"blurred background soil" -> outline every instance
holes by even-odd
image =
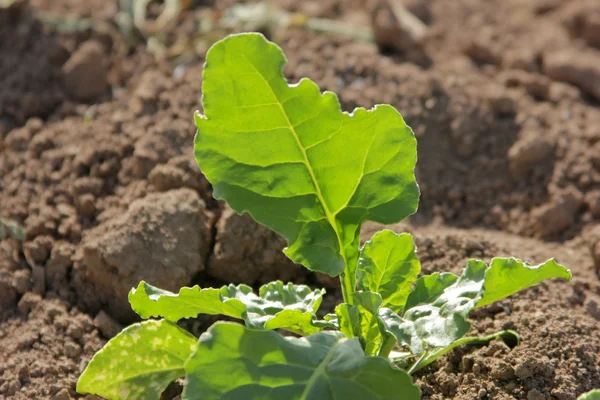
[[[203,56],[210,45],[231,32],[258,30],[281,45],[289,60],[284,70],[292,83],[306,75],[323,88],[338,93],[345,111],[387,102],[399,110],[417,135],[419,152],[417,177],[422,193],[419,213],[392,229],[414,233],[424,271],[459,271],[468,259],[511,255],[537,263],[553,256],[573,270],[574,283],[547,282],[473,314],[473,334],[511,328],[522,334],[523,342],[513,349],[498,341],[487,346],[459,348],[417,376],[425,399],[485,399],[570,400],[600,384],[600,142],[600,2],[583,0],[402,0],[342,0],[246,2],[228,1],[149,1],[144,9],[140,1],[0,0],[0,217],[23,228],[0,242],[0,399],[76,399],[75,382],[93,354],[123,327],[136,320],[127,303],[127,292],[142,279],[171,291],[185,285],[214,286],[229,282],[257,285],[275,279],[330,287],[331,300],[337,296],[336,281],[309,273],[283,256],[284,239],[212,199],[211,188],[192,158],[193,112],[200,107]],[[214,320],[202,318],[190,324],[198,334]],[[364,240],[380,227],[365,224]]]

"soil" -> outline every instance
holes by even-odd
[[[142,33],[118,25],[117,6],[112,1],[18,0],[0,8],[0,189],[0,216],[23,225],[27,240],[6,239],[0,242],[0,399],[76,399],[75,381],[93,354],[111,337],[135,319],[126,302],[127,291],[140,280],[172,290],[184,285],[216,286],[231,281],[257,285],[274,279],[330,286],[331,301],[338,295],[334,280],[306,272],[283,256],[284,240],[211,198],[211,188],[192,158],[193,111],[200,107],[202,61],[206,47],[227,33],[226,29],[198,30],[236,2],[189,1],[175,22],[154,33],[163,47],[140,39]],[[474,334],[513,328],[522,335],[522,343],[512,349],[500,341],[457,349],[416,376],[425,399],[487,399],[570,400],[600,384],[600,145],[600,4],[593,0],[475,1],[405,0],[406,7],[426,25],[427,36],[420,42],[379,38],[379,44],[342,35],[328,35],[302,28],[281,29],[269,24],[258,27],[281,45],[289,58],[284,70],[292,82],[307,75],[325,89],[337,92],[345,110],[386,102],[398,108],[419,139],[417,176],[422,193],[419,213],[393,229],[414,233],[424,271],[459,271],[467,259],[510,255],[538,263],[553,256],[573,270],[573,283],[550,281],[472,314]],[[329,18],[367,30],[373,21],[379,33],[398,34],[391,11],[376,0],[327,0],[298,2],[278,0],[273,5],[312,17]],[[157,1],[149,7],[148,18],[153,19],[163,10]],[[365,240],[379,227],[368,223],[362,231]],[[213,318],[196,320],[200,332]]]

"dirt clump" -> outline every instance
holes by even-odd
[[[105,56],[102,44],[96,41],[91,40],[82,44],[71,56],[62,67],[64,75],[64,84],[68,94],[78,101],[92,101],[102,96],[107,91],[107,68],[105,64]]]
[[[216,225],[216,237],[213,251],[209,258],[207,273],[211,276],[224,282],[243,283],[255,285],[269,282],[275,280],[302,282],[305,274],[305,268],[295,264],[284,255],[282,250],[286,245],[286,240],[267,228],[255,223],[248,214],[238,215],[227,206]]]
[[[565,81],[575,85],[598,100],[600,100],[600,51],[588,50],[584,52],[577,50],[562,50],[562,51],[550,53],[544,57],[544,73],[553,79]]]
[[[88,308],[98,309],[106,304],[112,316],[125,320],[131,313],[126,294],[142,280],[167,290],[178,291],[179,288],[188,284],[198,272],[204,270],[211,237],[212,214],[207,210],[196,192],[190,189],[184,188],[160,193],[150,194],[143,198],[133,202],[126,213],[119,217],[107,221],[87,233],[81,244],[81,258],[75,265],[74,272],[77,291],[80,299]]]

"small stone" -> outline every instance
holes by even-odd
[[[527,400],[546,400],[546,396],[538,390],[536,389],[531,389],[527,394]]]
[[[19,381],[22,383],[23,383],[28,380],[29,380],[29,370],[27,365],[21,367],[18,372]]]
[[[122,326],[118,323],[103,310],[98,313],[94,319],[94,324],[102,333],[105,337],[110,338],[115,336],[122,330]]]
[[[483,389],[480,389],[477,395],[478,399],[482,399],[486,398],[488,394],[487,390],[482,388]]]
[[[22,295],[31,289],[31,271],[28,269],[20,269],[15,272],[13,278],[14,283],[14,287],[18,294]]]
[[[491,375],[494,379],[503,380],[509,380],[515,378],[515,372],[514,368],[510,365],[504,362],[500,361],[493,369],[492,367]]]
[[[63,388],[54,395],[53,400],[70,400],[71,398],[71,396],[68,390],[69,389]]]
[[[79,356],[81,353],[81,347],[77,344],[73,342],[66,342],[64,346],[64,351],[67,356],[71,358],[75,358]]]
[[[161,192],[179,188],[184,185],[184,171],[174,166],[162,164],[153,168],[149,175],[148,180],[157,190]]]
[[[534,358],[529,357],[521,363],[516,366],[515,370],[515,374],[519,379],[524,380],[533,376],[536,370],[537,362]]]
[[[517,107],[516,103],[511,96],[507,94],[505,90],[501,87],[494,87],[489,89],[486,95],[492,109],[495,115],[499,117],[504,117],[516,115]]]
[[[8,385],[7,394],[10,396],[14,396],[21,388],[21,383],[17,380],[13,380],[8,383]]]
[[[588,313],[589,314],[594,318],[599,321],[600,321],[600,308],[597,301],[593,299],[589,299],[585,304],[585,308]]]
[[[18,304],[18,308],[22,313],[27,314],[37,306],[42,299],[39,295],[34,293],[28,292],[23,295]]]
[[[44,264],[48,258],[50,250],[54,241],[52,237],[45,235],[36,237],[32,242],[26,242],[23,247],[23,251],[28,262],[35,265]]]
[[[535,221],[536,227],[540,236],[547,237],[563,231],[572,225],[575,221],[576,214],[583,203],[583,195],[576,188],[572,187],[559,193],[548,203],[536,208],[532,211],[532,215]]]
[[[104,61],[105,58],[103,46],[99,41],[91,40],[82,44],[72,55],[63,66],[64,79],[65,87],[70,96],[79,101],[92,101],[103,95],[107,89],[107,70]]]
[[[534,168],[539,163],[551,157],[554,153],[555,146],[550,139],[541,135],[536,134],[516,141],[508,151],[508,158],[511,175],[516,179],[522,177]]]
[[[95,214],[96,210],[96,206],[95,204],[96,200],[93,194],[89,193],[80,196],[76,198],[75,203],[78,214],[85,216],[91,216]]]
[[[591,50],[583,51],[579,49],[570,48],[565,50],[552,51],[545,56],[543,62],[543,69],[545,74],[553,79],[567,82],[577,86],[583,91],[600,100],[600,51]]]

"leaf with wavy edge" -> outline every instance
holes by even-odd
[[[237,324],[220,322],[214,325],[199,338],[197,350],[186,363],[186,381],[182,399],[225,400],[241,399],[248,400],[306,400],[310,399],[329,400],[351,399],[356,400],[385,400],[399,398],[406,400],[420,399],[419,390],[406,372],[392,367],[388,361],[382,358],[365,356],[357,338],[349,339],[339,332],[320,332],[305,338],[295,338],[283,337],[272,331],[261,331],[249,329]]]
[[[321,330],[328,325],[316,320],[315,314],[321,303],[325,289],[312,290],[304,285],[284,284],[278,281],[263,285],[259,290],[259,295],[255,294],[248,285],[225,285],[221,289],[211,288],[200,289],[197,285],[191,288],[182,288],[178,294],[159,289],[143,281],[129,293],[129,300],[135,312],[143,318],[162,317],[175,322],[183,318],[191,318],[201,314],[216,315],[220,314],[244,320],[249,327],[269,329],[284,329],[301,334],[311,334]]]
[[[551,260],[534,267],[515,258],[494,258],[489,266],[481,260],[469,260],[460,278],[448,273],[441,274],[437,273],[419,278],[412,293],[408,297],[403,314],[399,315],[388,308],[379,308],[379,316],[386,330],[395,336],[399,344],[410,347],[412,354],[420,354],[427,348],[447,347],[467,333],[471,326],[467,319],[469,312],[474,309],[509,296],[521,290],[534,285],[546,279],[555,278],[571,279],[571,271]]]
[[[160,399],[161,394],[172,381],[185,375],[184,364],[196,347],[197,339],[193,336],[173,323],[165,320],[157,321],[153,320],[131,325],[125,329],[107,343],[105,347],[94,356],[81,376],[77,384],[77,392],[94,394],[110,399]]]
[[[310,269],[337,276],[348,266],[349,272],[345,279],[345,290],[352,293],[358,258],[360,224],[367,220],[388,224],[397,222],[416,211],[419,193],[414,174],[416,159],[416,141],[412,132],[395,109],[388,105],[379,105],[369,111],[358,107],[350,114],[342,112],[336,95],[330,92],[320,93],[318,86],[308,78],[290,86],[281,72],[286,60],[280,48],[260,34],[248,33],[231,36],[213,45],[207,54],[203,77],[203,99],[204,115],[196,114],[195,156],[204,174],[212,184],[215,198],[226,200],[237,213],[247,212],[256,220],[284,236],[289,241],[285,252],[288,257]]]
[[[571,271],[559,264],[553,259],[551,259],[536,267],[515,258],[494,258],[491,262],[490,266],[486,273],[483,290],[483,295],[477,304],[478,308],[492,303],[507,297],[523,289],[527,288],[547,279],[554,278],[561,278],[570,281],[572,277]]]

